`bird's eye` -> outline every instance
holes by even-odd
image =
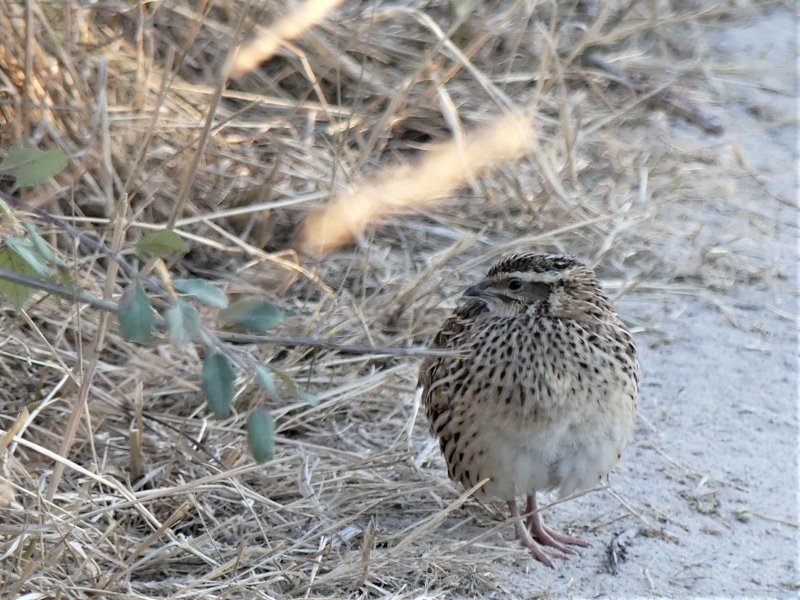
[[[518,292],[522,290],[524,285],[522,280],[515,278],[509,280],[508,285],[508,290],[514,292]]]

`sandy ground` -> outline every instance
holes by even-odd
[[[690,151],[737,142],[743,159],[760,181],[736,181],[735,187],[744,204],[732,204],[729,211],[710,207],[674,208],[675,227],[686,230],[687,239],[667,240],[662,251],[680,256],[690,244],[689,235],[700,222],[710,251],[746,257],[760,272],[751,285],[735,285],[726,293],[712,292],[692,284],[688,273],[686,291],[639,289],[620,300],[619,310],[634,327],[644,373],[639,423],[633,440],[609,483],[630,506],[626,509],[605,490],[551,508],[550,523],[584,534],[594,545],[553,573],[522,555],[512,564],[496,564],[497,596],[526,598],[539,596],[796,597],[800,588],[798,573],[798,417],[797,310],[797,218],[794,206],[797,159],[795,77],[787,71],[796,64],[796,20],[788,10],[779,9],[747,26],[723,30],[707,42],[710,59],[754,67],[750,81],[711,80],[719,103],[712,110],[727,129],[722,139],[711,138],[671,118],[669,126],[674,143]],[[619,534],[626,547],[616,575],[610,572],[609,547]],[[511,532],[500,532],[509,541]]]

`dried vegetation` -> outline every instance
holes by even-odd
[[[671,142],[667,124],[683,118],[656,100],[667,85],[700,110],[713,114],[714,93],[703,74],[737,70],[704,59],[704,31],[746,18],[753,5],[731,8],[693,1],[477,2],[463,15],[457,2],[347,2],[319,25],[285,44],[269,62],[224,86],[219,75],[239,43],[286,12],[283,2],[232,0],[76,3],[0,0],[0,150],[23,142],[65,149],[71,166],[50,184],[25,193],[24,201],[62,216],[110,244],[128,248],[146,231],[172,222],[193,250],[166,265],[173,276],[204,277],[223,284],[230,295],[263,291],[291,313],[279,333],[379,348],[421,348],[455,302],[455,295],[498,255],[519,249],[565,250],[589,258],[613,292],[686,283],[721,287],[758,274],[743,261],[705,247],[702,231],[667,232],[658,215],[702,203],[737,204],[735,190],[713,186],[714,174],[747,174],[710,136],[706,152],[686,152]],[[242,374],[235,415],[221,422],[210,417],[201,395],[197,353],[175,351],[163,335],[151,348],[126,344],[96,310],[42,296],[23,310],[2,312],[0,430],[17,429],[3,443],[0,596],[55,597],[407,597],[481,594],[502,587],[486,564],[518,554],[516,543],[498,538],[504,523],[451,485],[414,409],[415,359],[272,345],[240,345],[241,352],[277,363],[322,400],[315,408],[286,395],[269,399]],[[535,133],[523,158],[487,169],[463,166],[443,185],[422,162],[432,143],[449,142],[456,157],[471,133],[517,111],[532,116]],[[332,199],[392,194],[389,181],[415,204],[397,209],[396,198],[380,197],[366,220],[340,234],[356,240],[322,258],[298,255],[302,219]],[[58,230],[46,233],[73,265],[77,282],[96,295],[118,298],[126,279]],[[266,404],[278,421],[277,459],[256,467],[246,450],[244,428],[247,412]],[[602,63],[646,83],[639,94]],[[75,440],[63,441],[71,418],[76,422]],[[660,243],[668,237],[679,242],[671,254]]]

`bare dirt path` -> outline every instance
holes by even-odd
[[[755,267],[751,285],[734,284],[726,293],[704,290],[692,283],[692,264],[687,264],[686,289],[638,289],[620,301],[620,312],[639,327],[636,335],[645,374],[638,426],[634,440],[610,480],[612,488],[630,505],[626,509],[604,491],[552,508],[553,518],[587,532],[595,546],[553,573],[523,558],[496,568],[500,596],[527,597],[539,596],[796,597],[798,586],[798,495],[797,216],[793,205],[797,170],[796,77],[790,72],[796,63],[796,22],[789,10],[779,9],[747,26],[723,30],[707,42],[710,60],[752,67],[750,78],[710,78],[719,102],[714,111],[727,130],[717,141],[673,120],[670,127],[673,142],[691,152],[728,145],[732,160],[742,161],[753,174],[752,180],[718,181],[733,192],[728,210],[698,204],[690,209],[674,205],[669,216],[687,238],[667,240],[660,250],[690,259],[691,233],[701,231],[707,255],[731,253],[746,257]],[[609,573],[609,545],[619,534],[627,545],[616,575]],[[643,535],[647,523],[660,534]]]

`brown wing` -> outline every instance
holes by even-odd
[[[426,358],[421,365],[418,386],[422,388],[422,401],[425,407],[432,433],[438,436],[448,418],[440,419],[445,413],[449,413],[453,382],[466,370],[469,357],[444,356]],[[479,299],[473,299],[456,309],[451,317],[447,319],[430,346],[432,349],[469,350],[468,345],[464,344],[471,328],[477,317],[489,311],[486,303]]]

